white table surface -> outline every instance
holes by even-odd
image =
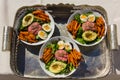
[[[12,74],[12,72],[10,68],[10,52],[8,51],[4,52],[1,50],[2,46],[2,40],[3,26],[7,25],[12,26],[13,26],[13,24],[16,11],[17,13],[18,8],[22,7],[23,6],[28,6],[38,4],[43,4],[43,5],[55,3],[54,4],[64,3],[68,3],[78,5],[84,4],[93,5],[99,5],[101,6],[107,11],[108,15],[109,24],[117,24],[117,29],[118,43],[120,46],[120,36],[119,38],[120,32],[120,9],[119,11],[120,4],[120,0],[0,0],[0,11],[1,9],[0,14],[0,33],[1,31],[0,38],[0,67],[1,71],[0,69],[0,74]]]

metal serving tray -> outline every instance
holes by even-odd
[[[25,6],[19,9],[16,14],[14,22],[13,32],[13,36],[11,46],[11,57],[10,61],[11,63],[11,67],[14,73],[19,76],[23,77],[32,78],[52,78],[45,73],[40,66],[39,62],[39,58],[38,56],[41,45],[37,46],[29,46],[23,43],[17,39],[17,31],[16,33],[17,26],[16,26],[18,22],[20,17],[24,14],[25,14],[26,10],[41,9],[48,11],[53,17],[56,23],[54,35],[53,33],[53,36],[63,35],[66,36],[68,35],[64,35],[64,28],[69,16],[75,11],[78,10],[89,10],[98,12],[104,17],[107,24],[108,24],[107,14],[103,7],[98,6],[82,5],[80,5],[78,6],[66,4],[61,4],[57,5],[53,4],[54,5],[47,5],[45,6],[41,5],[29,6]],[[85,47],[79,46],[80,49],[83,54],[85,61],[86,62],[82,62],[80,66],[76,71],[75,73],[65,78],[72,78],[85,79],[89,79],[103,77],[107,75],[110,71],[111,66],[110,59],[110,53],[111,53],[108,47],[107,42],[108,42],[106,36],[105,39],[99,44],[95,46],[91,47]]]

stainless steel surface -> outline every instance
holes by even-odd
[[[0,80],[36,80],[34,79],[26,78],[22,78],[18,76],[14,75],[0,75]],[[103,78],[91,79],[87,79],[90,80],[120,80],[120,76],[116,75],[110,75],[108,76],[107,76]],[[58,79],[57,80],[80,80],[78,79],[63,79],[60,78]],[[39,80],[56,80],[56,79],[36,79]]]
[[[3,34],[2,47],[2,51],[9,51],[10,49],[11,42],[12,34],[12,27],[8,26],[4,26],[3,30]]]
[[[108,74],[108,73],[110,70],[110,55],[109,57],[110,53],[108,48],[107,48],[105,40],[99,45],[87,48],[79,46],[80,49],[83,54],[85,61],[86,62],[81,63],[81,64],[74,74],[73,74],[68,77],[65,78],[72,78],[87,79],[91,79],[96,78],[103,77]],[[36,55],[34,54],[38,52],[34,52],[34,49],[32,48],[28,48],[28,46],[26,46],[25,49],[25,51],[24,49],[20,48],[18,48],[19,51],[23,51],[23,49],[25,52],[25,64],[24,77],[37,78],[52,78],[46,74],[42,69],[40,66],[39,61],[39,57]],[[26,45],[23,44],[19,45],[17,45],[22,47]],[[19,52],[18,54],[19,54],[23,55]]]
[[[108,25],[107,37],[109,45],[109,48],[112,50],[118,50],[119,46],[118,45],[117,32],[117,25],[115,24],[111,24],[113,25]]]
[[[72,78],[85,79],[89,79],[98,78],[106,76],[109,72],[111,67],[110,54],[109,47],[108,49],[107,43],[106,36],[105,39],[99,44],[95,46],[89,47],[85,47],[79,46],[80,50],[83,54],[85,61],[86,62],[81,63],[81,64],[74,74],[73,74],[66,78]],[[15,65],[11,65],[11,66],[17,75],[19,75],[23,77],[32,78],[52,78],[46,74],[41,68],[39,63],[39,59],[38,55],[40,48],[40,46],[29,46],[22,43],[21,42],[16,42],[13,49],[15,53],[12,53],[11,60],[11,62],[13,58],[14,59],[13,62],[10,63]],[[30,6],[32,7],[24,7],[20,9],[17,13],[14,24],[14,28],[17,34],[20,18],[24,15],[27,10],[31,10],[40,9],[40,7]],[[108,23],[106,11],[102,8],[97,6],[92,7],[94,6],[80,5],[82,6],[78,6],[78,9],[83,10],[89,10],[98,12],[105,18],[107,25]],[[55,36],[58,36],[59,31],[60,31],[61,35],[67,35],[62,30],[64,26],[63,25],[67,23],[65,22],[68,20],[61,20],[60,22],[60,16],[57,17],[59,18],[58,20],[56,16],[56,23],[58,23],[57,27],[61,26],[61,27],[56,30],[55,29],[55,33],[54,31]],[[72,9],[68,10],[70,11],[70,15],[72,10]],[[61,15],[65,17],[66,15],[65,16],[61,14]],[[17,37],[14,41],[16,40],[17,41]],[[53,14],[57,14],[57,10],[56,13]],[[61,17],[61,18],[65,19],[62,17]],[[62,22],[62,25],[59,25],[61,24]],[[54,9],[56,10],[58,9]],[[58,21],[59,19],[59,23]],[[57,30],[59,29],[61,30]]]

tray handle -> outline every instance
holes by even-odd
[[[2,51],[10,51],[11,47],[12,36],[13,28],[9,26],[4,26],[3,31],[2,46]]]
[[[108,46],[110,50],[118,50],[119,48],[118,44],[117,31],[117,25],[115,24],[110,24],[112,25],[108,25],[107,34],[107,36]]]

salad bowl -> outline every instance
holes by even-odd
[[[98,44],[103,40],[106,35],[107,27],[106,22],[103,16],[98,12],[90,10],[91,11],[87,10],[78,10],[74,12],[69,18],[66,26],[67,32],[70,38],[76,42],[78,44],[82,46],[93,46]]]
[[[61,77],[65,77],[69,76],[74,73],[77,69],[77,68],[79,65],[80,64],[82,55],[77,45],[70,39],[66,37],[62,36],[57,36],[50,39],[50,40],[43,44],[40,50],[39,54],[40,62],[39,60],[40,64],[40,65],[44,72],[49,75],[49,76],[58,78]],[[75,58],[75,57],[77,57],[79,58]],[[74,57],[73,59],[73,55]]]
[[[18,39],[22,41],[24,43],[28,45],[32,45],[33,46],[42,44],[48,40],[49,40],[49,38],[53,35],[54,31],[54,20],[50,13],[48,13],[48,12],[41,9],[30,9],[32,10],[27,10],[20,15],[15,24],[15,27],[17,27],[17,31]]]

